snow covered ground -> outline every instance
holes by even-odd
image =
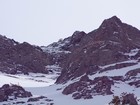
[[[115,69],[103,72],[99,73],[101,72],[98,72],[95,74],[88,77],[92,80],[96,77],[109,76],[125,76],[125,75],[128,71],[133,70],[140,68],[140,63],[137,63],[137,64],[130,66],[119,69]],[[134,60],[129,60],[131,61],[126,61],[118,63],[114,63],[114,64],[107,65],[101,68],[106,68],[110,66],[113,66],[117,64],[126,63],[135,63],[138,61]]]
[[[27,102],[25,103],[21,104],[21,103],[18,104],[21,105],[30,105],[28,104],[35,105],[49,105],[49,103],[54,103],[54,105],[86,105],[90,105],[92,103],[94,105],[106,105],[103,103],[108,103],[112,99],[112,95],[108,96],[97,96],[92,99],[88,100],[81,99],[79,100],[74,100],[71,95],[69,95],[67,96],[62,94],[62,90],[64,87],[64,85],[57,85],[53,83],[56,81],[56,77],[59,75],[53,74],[44,74],[36,73],[38,74],[30,73],[28,74],[30,75],[25,75],[19,74],[21,75],[16,75],[6,74],[0,73],[0,86],[4,85],[5,84],[16,84],[24,87],[26,89],[24,90],[30,91],[33,95],[33,97],[44,96],[49,97],[47,98],[54,100],[50,102],[48,102],[46,101],[42,99],[42,100],[35,102],[28,102],[27,103],[28,98],[20,98],[10,101],[12,100],[5,102],[1,102],[0,105],[13,105],[13,103],[19,102]],[[103,101],[100,101],[101,100]]]
[[[93,96],[93,99],[83,100],[85,99],[75,100],[73,99],[71,95],[63,95],[62,92],[65,86],[71,83],[80,79],[81,78],[78,78],[72,81],[69,81],[67,84],[59,85],[54,84],[59,74],[59,73],[42,74],[40,73],[29,73],[29,75],[25,75],[19,74],[20,75],[15,75],[0,73],[0,86],[1,86],[5,84],[17,84],[25,88],[25,90],[30,91],[33,95],[33,97],[44,96],[49,97],[47,98],[53,100],[49,102],[44,99],[39,100],[41,101],[33,102],[27,102],[28,98],[17,99],[10,101],[12,100],[5,102],[1,102],[0,105],[13,105],[14,102],[20,102],[24,101],[26,103],[21,104],[21,103],[18,105],[50,105],[50,103],[54,103],[54,105],[108,105],[108,103],[112,100],[113,96],[113,95],[109,95],[103,96],[99,95],[97,96]],[[115,94],[114,95],[117,95],[120,96],[122,92],[133,93],[136,95],[134,96],[140,97],[140,88],[136,88],[133,86],[131,86],[124,82],[120,81],[114,84],[111,89]],[[116,76],[125,75],[125,73],[133,69],[139,68],[140,67],[140,63],[138,63],[135,65],[123,68],[116,70],[112,70],[94,74],[95,75],[89,76],[92,81],[95,77],[106,76]],[[51,68],[56,69],[56,67],[52,66],[46,66],[51,69]],[[104,67],[103,68],[111,66],[116,64],[112,64]],[[125,61],[126,64],[126,62],[138,62],[136,61]],[[56,70],[57,73],[59,70]],[[57,69],[59,69],[59,67],[57,67]],[[124,63],[124,62],[120,62],[123,63]]]
[[[58,90],[62,87],[64,86],[62,85],[51,85],[53,86],[38,88],[26,88],[26,90],[33,91],[31,92],[35,95],[39,95],[38,94],[42,95],[42,94],[50,98],[50,99],[54,99],[53,103],[56,103],[53,105],[92,105],[90,104],[95,105],[106,105],[103,103],[109,103],[112,98],[112,95],[106,96],[97,96],[92,99],[86,100],[82,99],[78,100],[74,100],[71,95],[69,95],[67,96],[62,94],[62,90]]]
[[[36,73],[38,74],[34,73],[29,73],[29,75],[25,75],[21,74],[17,75],[6,74],[4,73],[0,73],[0,86],[4,85],[5,84],[15,84],[19,85],[23,87],[41,87],[48,86],[54,84],[54,82],[57,80],[55,79],[59,76],[56,74],[46,74]]]

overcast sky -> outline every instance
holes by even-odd
[[[0,34],[7,36],[7,37],[15,39],[17,41],[21,42],[25,41],[31,43],[29,44],[42,45],[47,45],[53,42],[57,41],[61,38],[65,38],[72,35],[74,31],[78,30],[87,32],[87,33],[99,27],[99,26],[102,22],[104,19],[112,17],[114,15],[118,16],[122,21],[130,24],[140,29],[140,0],[0,0]]]

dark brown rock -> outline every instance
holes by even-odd
[[[133,76],[137,76],[140,72],[140,68],[137,69],[133,70],[132,70],[126,73],[125,76],[132,77]]]
[[[0,89],[0,102],[5,101],[7,101],[8,97],[6,96],[4,91]]]
[[[71,38],[71,39],[70,43],[74,45],[79,44],[82,39],[86,34],[86,33],[82,31],[83,32],[77,31],[75,31]]]
[[[10,74],[14,74],[21,73],[28,74],[28,72],[43,73],[47,73],[49,72],[45,69],[45,65],[46,67],[47,63],[49,63],[47,59],[48,59],[47,56],[48,58],[47,54],[42,51],[42,49],[36,46],[30,45],[30,44],[25,42],[20,44],[20,43],[14,41],[14,40],[6,38],[8,37],[2,36],[0,34],[0,71],[3,72]]]
[[[131,105],[138,105],[136,98],[135,99],[134,94],[127,94],[124,96],[122,96],[123,100],[122,101],[122,105],[128,104]]]
[[[65,58],[67,59],[63,59],[63,64],[61,65],[62,69],[63,67],[61,75],[57,80],[56,83],[64,83],[69,80],[72,79],[76,78],[86,73],[87,74],[93,74],[101,70],[100,66],[102,66],[119,62],[122,62],[128,60],[133,58],[132,57],[129,56],[124,53],[129,53],[132,49],[139,48],[140,48],[140,31],[137,29],[127,24],[123,23],[120,19],[115,16],[104,21],[99,28],[87,34],[83,32],[75,32],[73,36],[69,38],[71,38],[71,40],[69,44],[69,50],[72,52]],[[113,68],[118,69],[129,66],[135,65],[135,63],[124,63],[120,64],[116,64],[114,67],[106,68],[109,69],[109,70]],[[133,59],[137,59],[138,57],[134,58]]]
[[[111,102],[110,101],[109,105],[113,104],[116,105],[120,105],[121,101],[119,97],[117,96],[113,96],[113,98]]]
[[[25,102],[23,101],[20,101],[16,102],[16,104],[25,104]]]
[[[89,79],[87,75],[85,75],[81,77],[80,80],[81,81],[91,82],[92,80]]]
[[[111,105],[113,104],[114,105],[138,105],[137,99],[134,97],[134,94],[128,93],[130,94],[124,93],[123,92],[121,97],[117,96],[113,96],[113,98],[111,102],[108,104]]]
[[[92,83],[93,84],[95,85],[93,89],[95,92],[96,93],[100,95],[109,95],[114,93],[111,91],[111,86],[115,84],[114,83],[113,80],[109,79],[109,77],[104,76],[102,77],[98,77],[93,80]]]
[[[50,102],[54,100],[51,99],[48,99],[48,98],[44,96],[41,96],[37,97],[29,98],[27,102],[35,102],[40,100],[41,99],[46,99],[44,100]]]
[[[88,78],[86,77],[88,76],[84,76],[82,77],[81,77],[80,81],[76,82],[73,83],[69,85],[64,89],[62,93],[66,95],[73,94],[72,97],[75,99],[82,99],[80,98],[88,99],[93,98],[93,95],[109,95],[114,93],[111,90],[111,86],[114,84],[112,80],[111,80],[107,77],[99,77],[94,79],[93,81]]]
[[[1,92],[0,97],[0,101],[4,101],[8,100],[9,96],[13,96],[15,98],[23,98],[30,97],[33,95],[29,92],[24,90],[21,86],[13,85],[6,84],[4,85],[0,88],[0,94]]]
[[[129,82],[128,84],[132,86],[133,85],[137,87],[135,88],[139,88],[140,86],[140,80],[136,80],[138,81]]]
[[[112,76],[114,77],[109,77],[111,78],[115,81],[124,81],[124,77],[122,76]]]
[[[28,102],[34,102],[39,101],[39,98],[30,98],[29,97]]]
[[[125,76],[124,80],[129,82],[128,84],[132,86],[132,85],[138,88],[140,87],[140,83],[139,76],[138,76],[140,72],[140,69],[134,69],[136,70],[132,70],[126,73]],[[131,81],[132,82],[130,82],[128,81]]]

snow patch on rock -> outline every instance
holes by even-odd
[[[61,40],[50,45],[46,47],[45,46],[41,47],[43,51],[51,54],[65,53],[67,54],[68,53],[72,53],[69,51],[65,51],[67,50],[62,49],[62,47],[71,42],[67,39],[65,40]]]

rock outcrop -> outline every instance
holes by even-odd
[[[30,97],[33,95],[29,92],[24,90],[25,89],[20,86],[14,85],[4,84],[6,85],[3,85],[0,89],[0,102],[5,101],[9,100],[8,99],[12,100],[10,99],[23,98]]]
[[[121,97],[117,96],[114,96],[112,100],[109,104],[109,105],[113,105],[111,104],[116,105],[138,105],[137,98],[133,95],[135,94],[132,94],[128,93],[130,94],[124,93],[123,93]]]
[[[64,89],[62,93],[66,95],[70,94],[74,94],[71,96],[75,99],[81,99],[79,98],[89,99],[94,98],[91,96],[98,95],[110,95],[114,93],[111,90],[111,86],[115,84],[114,83],[113,80],[109,79],[110,78],[103,76],[105,77],[98,77],[93,80],[90,80],[87,76],[86,74],[85,76],[84,76],[79,80],[81,81],[75,82],[69,85]]]
[[[21,73],[28,74],[28,72],[41,73],[48,73],[48,72],[45,67],[46,66],[48,61],[47,60],[47,54],[42,51],[42,49],[36,46],[30,45],[30,44],[25,42],[23,43],[19,43],[14,41],[14,40],[6,38],[5,36],[1,36],[0,34],[0,71],[3,72],[10,74],[14,74]]]
[[[114,17],[104,20],[104,21],[99,28],[87,34],[83,32],[76,32],[71,38],[71,42],[70,40],[69,47],[71,52],[72,53],[68,55],[66,61],[65,59],[65,63],[62,68],[63,68],[61,76],[58,79],[56,83],[62,83],[67,81],[68,80],[76,78],[84,74],[85,73],[92,72],[96,72],[101,70],[100,66],[103,66],[115,63],[120,62],[126,61],[134,57],[125,54],[131,52],[131,50],[135,49],[140,47],[140,31],[137,29],[131,26],[121,22],[121,20],[115,16]],[[137,56],[134,58],[138,58],[138,54],[134,56]],[[123,64],[122,66],[128,65],[130,64]],[[73,41],[73,40],[77,40],[78,41]],[[76,35],[76,39],[72,39],[75,38]]]
[[[118,17],[114,16],[110,18],[103,21],[103,22],[99,27],[99,28],[89,33],[86,33],[82,31],[76,31],[72,36],[60,41],[53,44],[46,48],[48,50],[42,50],[48,52],[52,51],[54,52],[49,54],[52,55],[53,61],[61,66],[62,70],[61,74],[58,78],[56,82],[56,84],[62,84],[69,83],[69,81],[71,81],[69,85],[65,87],[62,93],[66,95],[71,94],[72,94],[73,98],[77,99],[84,98],[91,98],[95,96],[93,95],[107,95],[114,94],[112,87],[114,85],[121,82],[123,83],[125,82],[129,85],[133,86],[140,87],[140,83],[138,78],[138,74],[139,70],[134,70],[138,68],[136,65],[139,65],[140,45],[140,31],[136,28],[132,26],[122,22]],[[82,80],[83,76],[87,79],[84,81]],[[117,74],[113,74],[113,71],[118,73],[118,76]],[[86,78],[88,77],[92,77],[92,79],[90,78]],[[50,50],[49,48],[53,49],[54,50]],[[135,67],[133,68],[128,68],[130,67]],[[119,71],[120,69],[120,73],[119,75]],[[111,74],[109,74],[110,72],[111,70]]]

